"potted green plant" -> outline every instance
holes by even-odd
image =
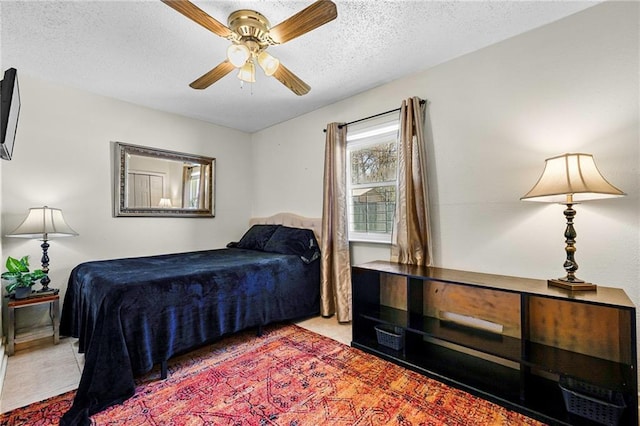
[[[40,269],[30,272],[29,267],[28,256],[24,256],[20,260],[9,256],[6,261],[6,265],[7,272],[2,273],[0,277],[7,282],[6,289],[9,294],[13,294],[16,299],[27,298],[32,292],[31,288],[35,283],[37,281],[45,277],[47,274]]]

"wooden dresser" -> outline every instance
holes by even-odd
[[[575,292],[547,286],[547,281],[376,261],[352,267],[353,315],[353,331],[352,346],[551,424],[595,424],[581,413],[568,412],[563,399],[574,394],[592,396],[588,393],[579,393],[585,388],[617,397],[612,404],[620,416],[615,423],[638,426],[638,399],[635,307],[623,290],[600,286],[596,291]],[[380,328],[395,326],[402,347],[380,343]],[[589,411],[593,402],[585,400]]]

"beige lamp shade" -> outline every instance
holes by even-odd
[[[258,56],[258,62],[261,67],[264,71],[266,76],[272,76],[276,72],[279,67],[280,61],[266,52],[267,51],[262,51]]]
[[[172,203],[171,199],[167,198],[161,198],[159,203],[159,207],[164,208],[172,208]]]
[[[251,83],[255,83],[255,68],[254,63],[249,59],[240,69],[238,74],[238,78],[243,81]]]
[[[45,207],[30,208],[27,216],[24,220],[14,231],[7,235],[7,237],[15,237],[47,240],[51,238],[60,237],[76,236],[78,235],[66,222],[60,209]]]
[[[580,153],[569,153],[546,159],[543,172],[534,187],[520,199],[530,201],[563,203],[564,204],[604,198],[619,197],[626,195],[624,192],[609,183],[598,170],[592,155]]]
[[[227,52],[227,57],[229,61],[234,67],[238,68],[242,67],[251,56],[249,49],[245,45],[239,44],[233,44],[228,47]]]

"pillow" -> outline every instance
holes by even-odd
[[[272,235],[280,225],[264,225],[258,224],[252,226],[243,236],[239,242],[234,247],[245,249],[258,250],[262,251]]]
[[[301,255],[300,256],[301,259],[304,263],[309,264],[311,263],[320,257],[320,252],[319,248],[316,246],[308,249]]]
[[[275,253],[297,255],[307,264],[316,260],[320,255],[318,244],[313,231],[309,229],[305,229],[280,226],[272,235],[264,247],[264,251]]]

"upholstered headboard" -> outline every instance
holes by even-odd
[[[322,220],[321,218],[313,218],[305,217],[291,213],[281,212],[268,217],[252,218],[250,220],[250,226],[257,224],[276,224],[298,228],[304,228],[313,230],[319,244],[320,243]]]

